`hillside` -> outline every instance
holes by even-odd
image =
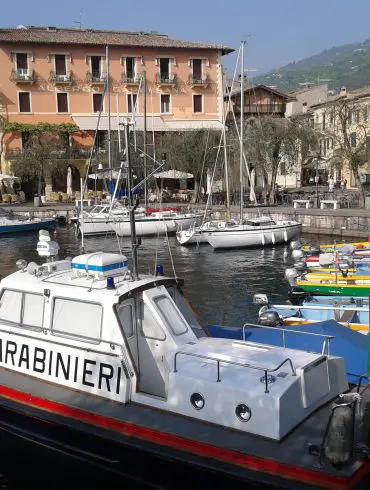
[[[301,87],[304,82],[317,83],[317,82],[328,83],[330,89],[346,86],[348,88],[354,88],[365,86],[370,83],[370,39],[360,43],[349,44],[329,49],[311,57],[294,62],[254,79],[254,83],[262,83],[268,85],[273,85],[284,91],[294,90]],[[331,81],[326,82],[326,78]]]

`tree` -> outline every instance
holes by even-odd
[[[342,164],[348,163],[349,168],[352,172],[360,195],[359,206],[364,208],[365,200],[365,193],[363,185],[360,178],[360,169],[368,160],[369,142],[367,116],[367,108],[360,100],[352,96],[348,95],[339,97],[331,103],[325,106],[321,112],[321,127],[320,133],[324,146],[328,139],[333,141],[333,156],[342,160]]]
[[[274,191],[278,170],[282,160],[287,168],[293,168],[303,163],[308,157],[310,148],[316,145],[317,135],[310,125],[308,118],[303,116],[292,117],[288,119],[269,116],[259,118],[251,117],[245,122],[243,143],[245,156],[250,170],[254,167],[257,177],[264,183],[262,196],[266,202],[274,203],[275,195]],[[233,152],[234,158],[231,164],[234,174],[236,166],[235,158],[239,151],[235,146],[239,147],[239,137],[232,138],[234,148]]]
[[[30,133],[29,142],[25,146],[15,157],[12,161],[12,169],[16,175],[24,179],[33,180],[37,180],[38,194],[40,197],[42,193],[43,182],[50,182],[53,174],[57,174],[64,175],[71,162],[69,158],[64,158],[66,154],[66,149],[61,140],[54,134],[44,134],[37,132]]]
[[[201,179],[205,177],[206,169],[213,167],[222,132],[201,130],[191,130],[193,131],[175,132],[167,132],[162,136],[159,149],[162,154],[166,153],[168,163],[167,168],[169,168],[191,173],[194,175],[194,192],[193,201],[197,200],[199,194],[199,190]]]

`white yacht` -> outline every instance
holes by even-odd
[[[180,244],[184,246],[208,243],[207,237],[207,233],[212,230],[217,229],[219,225],[223,221],[219,220],[212,220],[206,222],[200,226],[191,226],[190,228],[183,230],[181,229],[176,232],[176,236],[177,240]]]
[[[192,213],[184,213],[170,210],[168,211],[163,211],[153,212],[149,215],[145,216],[135,216],[136,230],[136,235],[141,236],[162,234],[173,234],[179,229],[186,229],[196,223],[202,216]],[[131,234],[130,218],[117,218],[110,223],[111,228],[115,231],[118,236],[130,236]]]
[[[241,223],[233,222],[223,222],[218,225],[217,229],[213,229],[203,234],[210,245],[215,249],[226,248],[240,248],[258,246],[274,245],[280,243],[288,242],[300,234],[302,226],[301,223],[291,220],[274,220],[268,217],[261,217],[245,220]]]
[[[359,431],[365,416],[356,420],[356,407],[361,397],[356,391],[350,393],[343,359],[329,355],[229,339],[208,338],[183,296],[180,281],[171,277],[142,275],[134,267],[132,272],[124,255],[95,252],[70,259],[47,262],[40,265],[18,261],[19,270],[2,279],[0,285],[0,434],[19,445],[19,459],[34,451],[49,469],[63,460],[62,469],[70,461],[78,461],[80,474],[87,474],[93,466],[125,477],[130,476],[163,488],[161,479],[166,475],[167,488],[206,488],[216,481],[221,488],[244,488],[257,484],[289,489],[332,488],[367,488],[370,464],[364,453],[353,451],[354,444],[367,442],[367,434]],[[39,250],[47,257],[49,242],[44,232]],[[340,445],[333,443],[333,436],[342,437]],[[161,469],[155,472],[142,470],[151,467]],[[362,394],[367,404],[370,395]]]

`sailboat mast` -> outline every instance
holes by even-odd
[[[244,204],[243,193],[244,189],[243,180],[243,175],[244,159],[243,161],[244,151],[243,143],[244,137],[244,51],[245,41],[242,41],[241,46],[241,81],[240,104],[240,223],[243,219],[243,212]]]
[[[144,103],[144,125],[143,132],[144,130],[143,146],[144,158],[143,156],[144,172],[144,192],[145,208],[147,208],[148,202],[148,196],[147,173],[147,97],[146,74],[146,70],[144,69],[142,74],[143,78]]]
[[[135,280],[138,279],[138,258],[137,251],[138,245],[136,235],[135,212],[137,206],[134,203],[133,195],[132,190],[133,187],[132,182],[132,171],[130,154],[129,141],[129,123],[126,118],[124,121],[125,155],[126,159],[127,177],[129,199],[130,217],[131,240],[132,250],[133,272],[133,277]]]
[[[107,100],[108,118],[108,158],[110,173],[110,186],[112,186],[113,176],[112,164],[111,157],[111,115],[110,92],[110,77],[109,54],[109,47],[107,44],[106,49],[106,67],[107,71],[106,78]]]
[[[230,197],[229,182],[228,159],[226,140],[226,114],[225,103],[223,99],[222,111],[223,127],[223,131],[222,138],[223,136],[224,159],[225,186],[226,194],[226,221],[230,221],[231,217],[230,208]],[[225,85],[225,77],[223,73],[222,82],[223,80],[222,89],[222,93],[225,93],[224,89]]]

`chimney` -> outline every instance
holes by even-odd
[[[347,92],[346,87],[341,87],[340,91],[340,95],[342,96],[346,96],[347,94]]]

